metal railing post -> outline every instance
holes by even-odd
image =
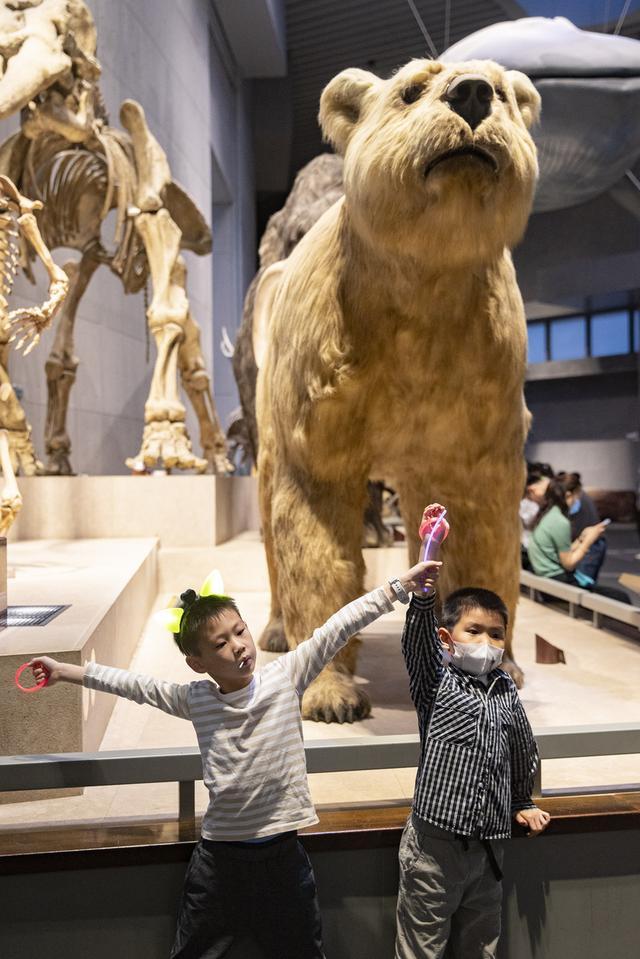
[[[195,819],[195,783],[192,779],[188,781],[179,781],[179,822],[181,826],[191,824]]]

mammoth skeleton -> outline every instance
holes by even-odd
[[[141,106],[131,99],[123,102],[119,116],[124,130],[111,128],[98,86],[100,67],[96,57],[96,31],[91,14],[82,0],[35,0],[18,4],[0,2],[0,53],[4,58],[4,71],[0,78],[0,120],[21,110],[21,129],[0,147],[0,172],[10,177],[21,192],[45,205],[36,215],[44,242],[50,250],[63,247],[79,251],[79,259],[65,266],[70,286],[46,365],[48,402],[45,432],[46,472],[71,474],[71,444],[66,425],[70,394],[79,362],[73,351],[73,327],[79,303],[95,270],[104,263],[119,277],[126,293],[136,293],[150,280],[153,292],[147,311],[148,328],[156,343],[157,356],[145,410],[145,426],[140,449],[126,464],[227,472],[226,444],[213,401],[210,382],[200,345],[200,331],[188,305],[184,249],[203,255],[211,252],[211,231],[192,199],[172,178],[166,155],[149,129]],[[198,418],[203,458],[194,455],[185,424],[186,412],[178,391],[178,375]],[[116,218],[112,248],[106,250],[101,237],[101,226],[112,210]]]

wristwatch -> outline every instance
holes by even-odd
[[[411,598],[398,578],[393,578],[388,581],[391,588],[400,602],[404,604],[408,604]]]

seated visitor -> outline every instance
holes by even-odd
[[[202,838],[193,852],[185,882],[171,959],[224,956],[238,934],[250,932],[270,959],[323,959],[320,915],[311,863],[297,839],[297,829],[318,822],[309,792],[299,702],[305,689],[354,633],[391,610],[396,600],[408,601],[407,591],[435,584],[440,563],[420,563],[403,575],[344,607],[313,633],[312,638],[255,672],[256,647],[233,599],[218,595],[198,596],[193,589],[182,594],[183,610],[174,609],[175,641],[190,667],[207,678],[181,685],[89,662],[84,667],[58,662],[46,655],[30,661],[37,682],[70,682],[148,704],[194,724],[202,757],[203,777],[211,798],[202,823]]]
[[[532,569],[537,575],[578,586],[626,603],[630,602],[628,595],[621,589],[594,584],[591,578],[578,570],[578,566],[587,555],[591,547],[604,533],[606,526],[602,523],[585,527],[577,538],[572,541],[567,496],[564,486],[557,480],[551,480],[543,497],[541,508],[530,537],[528,548],[528,554]]]
[[[572,540],[577,540],[586,527],[599,525],[600,519],[596,506],[582,487],[580,473],[558,473],[558,478],[565,490],[565,499],[568,506]],[[595,582],[606,557],[607,545],[604,533],[590,547],[585,557],[577,566],[577,571],[587,576]]]
[[[536,462],[528,462],[524,494],[519,507],[519,514],[521,522],[521,564],[523,569],[531,570],[527,549],[531,530],[539,511],[541,501],[549,481],[554,476],[553,471],[549,464]]]
[[[534,462],[527,464],[527,477],[525,489],[526,497],[535,503],[539,506],[543,503],[545,493],[550,481],[554,478],[555,475],[551,466],[547,463]]]
[[[491,841],[510,837],[512,820],[526,827],[530,835],[540,834],[549,823],[550,814],[536,807],[531,797],[539,754],[512,677],[500,669],[508,623],[508,611],[499,596],[486,589],[471,587],[458,590],[444,600],[439,629],[434,612],[434,596],[415,591],[408,612],[401,642],[420,731],[420,757],[411,814],[402,836],[399,855],[400,881],[397,911],[396,959],[490,959],[495,956],[500,931],[502,896],[501,849]],[[443,508],[435,504],[425,510],[425,518]]]

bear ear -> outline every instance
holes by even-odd
[[[360,117],[363,101],[370,90],[381,81],[374,74],[352,67],[340,73],[325,87],[321,96],[318,119],[325,139],[331,143],[339,153],[343,153],[350,137]]]
[[[517,103],[525,124],[528,129],[539,120],[541,105],[541,97],[531,80],[524,74],[518,71],[512,70],[506,73],[506,77],[510,83],[515,94]]]

